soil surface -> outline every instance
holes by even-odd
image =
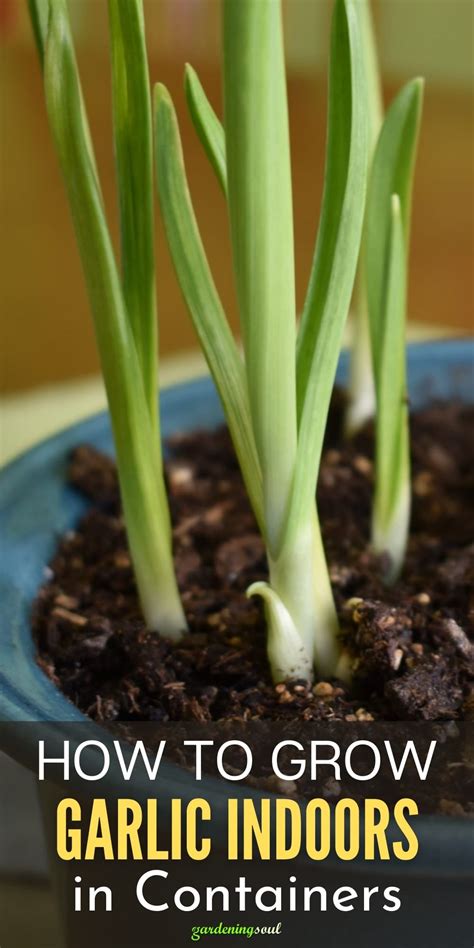
[[[78,448],[70,459],[70,482],[93,502],[76,529],[62,538],[35,606],[34,627],[39,663],[60,688],[81,709],[97,721],[217,721],[229,719],[287,722],[296,715],[303,721],[436,721],[474,718],[473,670],[473,591],[474,559],[472,504],[474,471],[473,408],[445,403],[413,415],[411,424],[413,499],[411,536],[403,574],[396,586],[386,589],[380,578],[382,565],[370,551],[369,536],[373,473],[373,437],[369,426],[350,444],[341,439],[342,398],[338,395],[333,402],[318,485],[318,506],[343,637],[356,669],[350,689],[338,680],[272,684],[266,657],[264,624],[260,600],[246,600],[247,585],[266,576],[264,550],[245,493],[228,434],[225,430],[174,437],[170,443],[167,475],[172,513],[176,566],[190,630],[176,646],[146,629],[140,613],[123,524],[114,462],[86,445]]]

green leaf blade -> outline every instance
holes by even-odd
[[[227,187],[226,147],[224,130],[207,97],[196,71],[187,63],[185,69],[185,91],[188,108],[195,130],[213,168],[222,190],[226,195]]]
[[[375,391],[373,374],[367,296],[365,265],[365,237],[363,232],[353,295],[352,338],[350,353],[348,396],[345,417],[345,432],[347,437],[352,437],[375,412]],[[362,56],[366,71],[369,160],[369,171],[383,119],[383,98],[380,71],[377,53],[375,33],[370,0],[358,0],[357,9],[360,25]]]
[[[366,272],[368,303],[375,382],[377,389],[383,339],[383,305],[385,272],[391,224],[390,215],[391,195],[398,194],[400,201],[401,215],[405,238],[405,251],[408,256],[411,203],[415,162],[423,98],[423,79],[414,79],[405,85],[393,101],[387,113],[379,138],[373,160],[367,206],[366,245]]]
[[[150,413],[154,427],[158,426],[157,403],[157,323],[154,248],[153,173],[151,99],[145,41],[142,0],[109,0],[109,12],[111,43],[112,81],[115,153],[120,215],[122,279],[125,302],[141,367]]]
[[[287,104],[280,3],[273,0],[225,0],[223,16],[224,66],[224,121],[227,149],[227,180],[234,267],[244,346],[249,395],[255,438],[262,470],[266,529],[270,549],[276,549],[281,534],[293,476],[296,447],[295,353],[296,325],[292,198]]]
[[[111,416],[124,512],[130,548],[143,610],[149,626],[176,639],[186,626],[177,588],[171,552],[171,531],[159,450],[151,424],[139,362],[124,303],[93,160],[66,7],[61,1],[52,6],[45,49],[44,76],[47,111],[66,187],[89,296]]]
[[[298,339],[297,372],[299,421],[298,452],[294,484],[285,542],[298,527],[314,500],[317,476],[330,399],[355,275],[363,222],[368,158],[366,111],[366,79],[361,56],[359,26],[355,4],[352,0],[337,0],[334,13],[331,46],[329,93],[328,137],[325,181],[322,210],[313,266]]]
[[[414,170],[422,106],[423,82],[416,78],[405,85],[396,97],[388,110],[378,141],[373,161],[367,208],[367,234],[366,274],[370,332],[377,405],[376,440],[375,492],[372,523],[372,542],[377,551],[388,555],[390,564],[385,579],[393,583],[401,570],[407,538],[410,509],[409,437],[404,342],[405,327],[410,217]]]
[[[28,0],[28,8],[36,45],[41,65],[42,67],[44,63],[44,53],[48,27],[49,11],[49,6],[50,0]]]
[[[362,53],[366,73],[367,91],[368,141],[370,160],[373,155],[379,135],[384,113],[381,77],[377,53],[375,32],[370,0],[358,0],[356,11],[359,17]]]
[[[243,364],[225,316],[209,267],[196,221],[187,183],[177,120],[170,96],[164,86],[158,84],[155,88],[155,119],[157,179],[161,210],[171,254],[181,289],[225,410],[230,430],[255,515],[263,532],[262,478],[253,435]]]
[[[384,321],[377,389],[375,494],[373,514],[373,541],[376,552],[389,554],[390,562],[386,575],[387,581],[392,582],[396,579],[402,566],[407,540],[410,511],[410,487],[409,434],[405,347],[406,263],[405,229],[403,224],[400,197],[393,194],[389,212],[390,226],[387,251],[386,272],[383,288],[383,305]]]

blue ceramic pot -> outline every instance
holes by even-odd
[[[0,475],[0,532],[2,539],[0,566],[0,721],[68,722],[85,720],[84,716],[59,692],[36,664],[30,628],[31,606],[61,534],[74,526],[87,507],[87,502],[68,486],[65,480],[68,455],[74,446],[86,442],[106,452],[113,453],[112,437],[107,413],[102,413],[63,431],[33,448],[6,467]],[[473,378],[474,346],[465,339],[410,345],[408,352],[409,387],[412,406],[420,407],[436,399],[474,400]],[[422,859],[417,859],[416,872],[422,874],[428,893],[436,878],[442,885],[445,899],[451,884],[459,894],[473,870],[473,827],[455,819],[423,818],[417,824]],[[161,405],[164,438],[175,432],[215,426],[224,419],[212,382],[206,378],[180,385],[163,392]],[[192,779],[169,764],[160,783],[160,796],[193,795]],[[36,767],[35,747],[26,741],[24,746],[6,747],[8,752],[26,766]],[[347,374],[347,356],[343,353],[336,380],[343,385]],[[423,944],[439,944],[435,937],[433,941],[425,940]],[[384,866],[379,866],[376,872],[384,872]],[[211,793],[219,795],[215,786]]]

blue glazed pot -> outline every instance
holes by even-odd
[[[85,721],[84,716],[59,692],[36,664],[30,628],[30,615],[32,604],[61,534],[74,526],[87,507],[87,502],[68,486],[65,480],[68,455],[74,446],[86,442],[105,452],[114,453],[108,415],[103,413],[71,427],[33,448],[6,467],[0,474],[0,532],[2,539],[0,578],[1,623],[0,628],[0,721],[64,722]],[[474,345],[466,339],[410,345],[408,355],[410,400],[414,407],[421,407],[436,399],[458,399],[467,403],[474,400],[473,374]],[[447,899],[449,886],[459,893],[473,872],[473,827],[461,820],[438,818],[420,818],[417,827],[420,844],[420,857],[416,862],[416,874],[431,893],[435,878],[442,885],[443,899]],[[212,382],[206,378],[180,385],[164,392],[161,403],[164,438],[176,432],[215,426],[224,419]],[[168,764],[160,781],[160,796],[193,796],[196,790],[191,776]],[[4,748],[20,762],[33,769],[36,763],[35,748],[26,741],[24,745]],[[343,353],[336,380],[343,385],[347,375],[347,356]],[[439,944],[435,937],[430,943],[425,929],[426,944]],[[216,784],[211,791],[217,799],[219,792]],[[376,875],[388,869],[379,864]]]

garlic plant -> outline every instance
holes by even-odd
[[[153,226],[153,173],[151,108],[141,0],[109,0],[115,145],[121,228],[121,273],[117,265],[105,215],[74,50],[66,0],[28,0],[44,77],[44,90],[49,121],[68,196],[92,312],[113,429],[122,501],[131,554],[144,617],[149,627],[173,639],[179,638],[186,625],[175,577],[171,544],[171,526],[163,473],[157,397],[155,273]]]
[[[415,79],[403,88],[383,118],[381,83],[369,0],[358,0],[368,92],[369,144],[369,174],[368,197],[356,282],[348,399],[346,415],[346,433],[351,436],[370,418],[375,417],[375,483],[372,519],[372,546],[385,559],[384,579],[391,584],[398,576],[403,564],[409,526],[411,500],[405,354],[406,301],[411,197],[423,92],[423,80]]]
[[[414,165],[422,105],[423,81],[416,79],[404,86],[389,108],[377,143],[371,171],[367,205],[366,254],[366,285],[376,399],[375,434],[375,490],[372,520],[372,540],[375,551],[386,556],[385,580],[390,583],[397,578],[402,567],[408,535],[411,499],[405,337],[409,229]]]
[[[358,431],[366,421],[375,416],[375,390],[373,376],[367,295],[367,261],[365,231],[364,227],[362,237],[354,290],[351,325],[352,337],[350,356],[348,395],[345,417],[345,432],[349,438]],[[371,164],[383,120],[383,98],[375,35],[370,4],[370,0],[359,0],[358,10],[361,26],[361,35],[367,86],[367,107],[369,162],[369,178]]]
[[[315,492],[328,409],[357,262],[364,211],[367,167],[367,100],[357,0],[337,0],[334,11],[331,46],[327,156],[323,205],[311,276],[300,327],[296,323],[294,276],[293,222],[287,104],[280,3],[273,0],[223,0],[224,128],[217,120],[193,71],[187,70],[187,95],[195,125],[227,196],[237,293],[244,349],[242,359],[232,337],[214,283],[196,223],[186,179],[177,121],[171,98],[162,85],[155,89],[155,118],[157,177],[162,214],[178,279],[223,404],[249,496],[266,545],[269,573],[269,583],[255,583],[248,591],[265,599],[268,627],[268,651],[274,678],[310,678],[315,664],[322,675],[334,675],[338,671],[339,651],[336,615],[315,502]]]

